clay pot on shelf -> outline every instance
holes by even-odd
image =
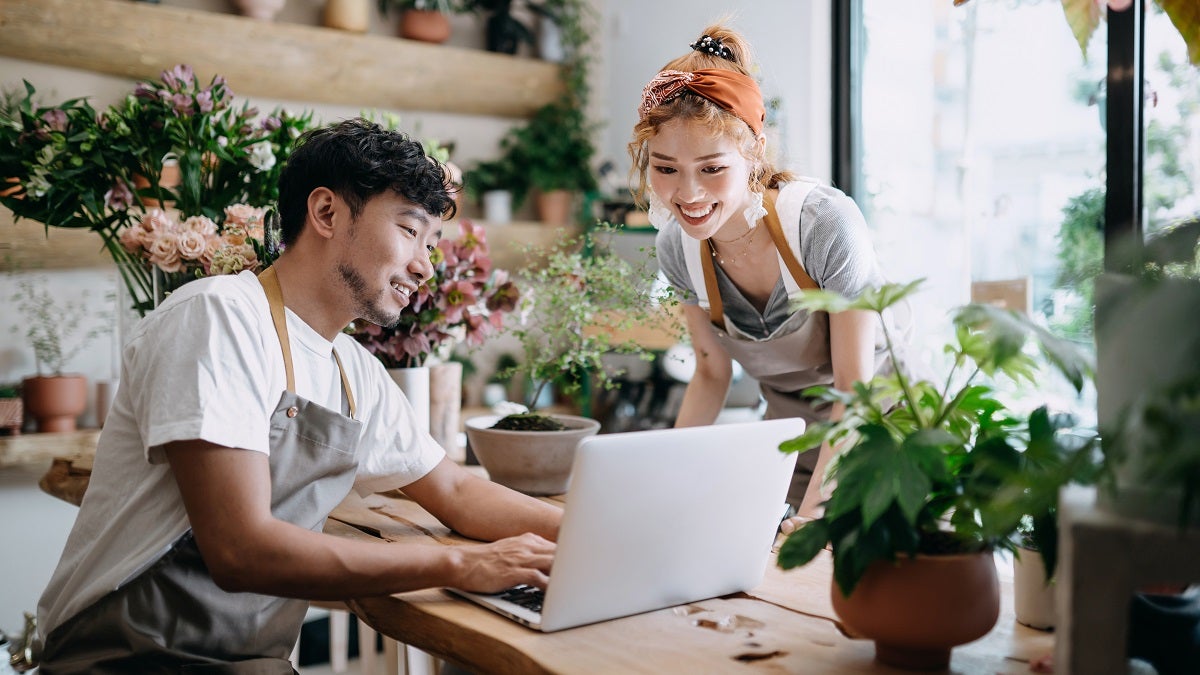
[[[161,188],[172,190],[180,185],[182,181],[182,175],[179,166],[173,162],[162,165],[158,183]],[[143,195],[140,200],[145,208],[161,208],[168,209],[174,207],[174,201],[168,200],[163,203],[156,198]],[[133,187],[137,192],[151,187],[149,179],[140,174],[133,174]]]
[[[442,12],[435,10],[419,10],[409,9],[402,13],[399,25],[399,34],[402,38],[438,44],[443,43],[450,38],[451,31],[451,25],[447,16]]]
[[[831,600],[834,610],[850,632],[875,641],[877,661],[904,669],[930,670],[948,667],[953,647],[973,641],[987,634],[997,622],[1000,607],[999,586],[993,552],[988,550],[979,553],[952,555],[921,555],[892,562],[882,561],[871,564],[849,597],[843,594],[836,581],[832,582]]]
[[[544,224],[559,227],[569,225],[572,219],[572,211],[574,195],[571,191],[559,189],[558,190],[540,191],[535,195],[535,204],[539,220]]]
[[[83,414],[87,406],[87,379],[81,375],[59,375],[46,377],[38,376],[24,379],[22,385],[22,395],[25,407],[36,422],[38,432],[68,432],[77,430],[77,418]]]

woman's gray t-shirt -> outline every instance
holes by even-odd
[[[817,184],[804,199],[799,222],[781,224],[784,228],[795,227],[800,231],[800,263],[820,288],[854,299],[867,288],[880,286],[884,281],[863,215],[853,200],[838,189]],[[743,295],[719,266],[715,266],[718,286],[726,315],[741,331],[756,338],[766,338],[792,314],[782,277],[775,287],[762,314]],[[656,250],[659,263],[668,281],[675,289],[684,304],[698,304],[698,299],[685,261],[681,238],[685,236],[673,217],[656,235]],[[784,192],[800,188],[799,184],[793,183],[781,187],[781,200]]]

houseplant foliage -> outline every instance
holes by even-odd
[[[493,270],[484,228],[462,218],[459,222],[459,236],[454,239],[443,238],[430,256],[436,272],[420,289],[407,307],[402,310],[400,320],[395,326],[383,327],[367,322],[357,322],[352,329],[354,337],[390,369],[423,366],[432,356],[445,363],[457,345],[479,346],[502,326],[504,315],[516,308],[520,292],[505,270]]]
[[[487,50],[495,52],[509,54],[515,54],[521,43],[532,44],[534,37],[532,31],[523,23],[513,16],[513,0],[464,0],[463,7],[465,11],[482,12],[488,16],[485,29]]]
[[[652,327],[682,333],[672,309],[678,303],[670,289],[656,287],[653,276],[640,272],[626,260],[606,250],[603,242],[616,228],[604,225],[563,242],[548,251],[531,246],[526,257],[533,262],[522,271],[523,292],[517,307],[517,323],[507,328],[520,344],[518,363],[499,375],[503,377],[521,376],[532,382],[525,395],[525,405],[533,410],[545,387],[555,382],[565,394],[579,391],[587,380],[611,389],[619,373],[607,371],[602,357],[609,352],[631,354],[649,360],[654,356],[633,339],[620,337],[634,327]],[[553,420],[535,412],[505,416],[496,428],[556,428]]]
[[[835,581],[843,594],[849,597],[871,564],[924,554],[962,553],[1014,547],[1013,538],[1024,515],[1044,516],[1060,485],[1073,478],[1092,450],[1092,437],[1069,434],[1073,419],[1039,408],[1027,416],[1010,411],[980,379],[999,376],[1033,381],[1038,362],[1026,349],[1032,345],[1080,391],[1092,367],[1073,347],[1016,313],[985,305],[966,305],[954,314],[955,339],[945,347],[954,364],[943,382],[911,379],[901,372],[856,385],[850,393],[819,386],[808,392],[848,406],[841,421],[812,424],[805,434],[780,446],[786,452],[805,451],[826,441],[847,446],[832,466],[830,479],[838,481],[821,517],[805,524],[790,535],[779,551],[778,564],[785,569],[808,563],[827,545],[832,546]],[[879,314],[914,291],[919,282],[906,285],[886,285],[851,301],[827,292],[807,292],[798,303],[810,311],[868,310]],[[890,335],[885,331],[889,351],[894,350]]]
[[[120,240],[123,229],[143,226],[150,201],[172,207],[179,222],[195,217],[208,218],[220,234],[230,206],[241,204],[252,208],[270,208],[276,200],[279,173],[297,137],[313,124],[311,114],[292,115],[279,108],[264,117],[248,104],[234,105],[232,92],[221,76],[202,82],[188,65],[178,65],[162,73],[159,81],[140,81],[124,100],[99,113],[83,99],[72,99],[58,105],[36,105],[34,86],[25,82],[25,95],[16,105],[16,113],[0,116],[0,174],[15,179],[22,189],[0,199],[18,218],[29,218],[50,227],[85,228],[97,233],[114,259],[136,309],[143,314],[155,304],[153,270]],[[257,241],[261,261],[268,264],[272,253],[266,241]],[[164,181],[165,167],[178,169],[178,181]]]

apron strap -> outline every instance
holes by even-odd
[[[783,230],[775,207],[774,200],[768,195],[764,195],[764,202],[767,212],[765,221],[781,260],[800,289],[815,290],[819,288],[815,281],[808,275],[799,261]]]
[[[704,282],[709,303],[710,320],[713,325],[723,330],[725,329],[725,324],[723,310],[723,305],[718,286],[713,260],[711,241],[705,239],[710,255],[700,255],[700,263],[703,270]]]
[[[296,393],[295,379],[283,301],[281,288],[277,278],[276,269],[269,267],[257,276],[264,289],[270,308],[272,319],[282,350],[285,368],[287,392]]]
[[[284,361],[287,391],[296,394],[295,378],[281,287],[274,267],[269,267],[257,276],[264,289],[269,305],[273,324],[279,339]],[[351,418],[356,420],[356,406],[349,381],[339,355],[334,348],[333,355],[338,367]]]

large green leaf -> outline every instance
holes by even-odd
[[[783,569],[789,569],[806,564],[816,557],[829,541],[829,526],[826,520],[822,518],[808,522],[791,534],[787,538],[781,546],[777,558],[779,567]]]

